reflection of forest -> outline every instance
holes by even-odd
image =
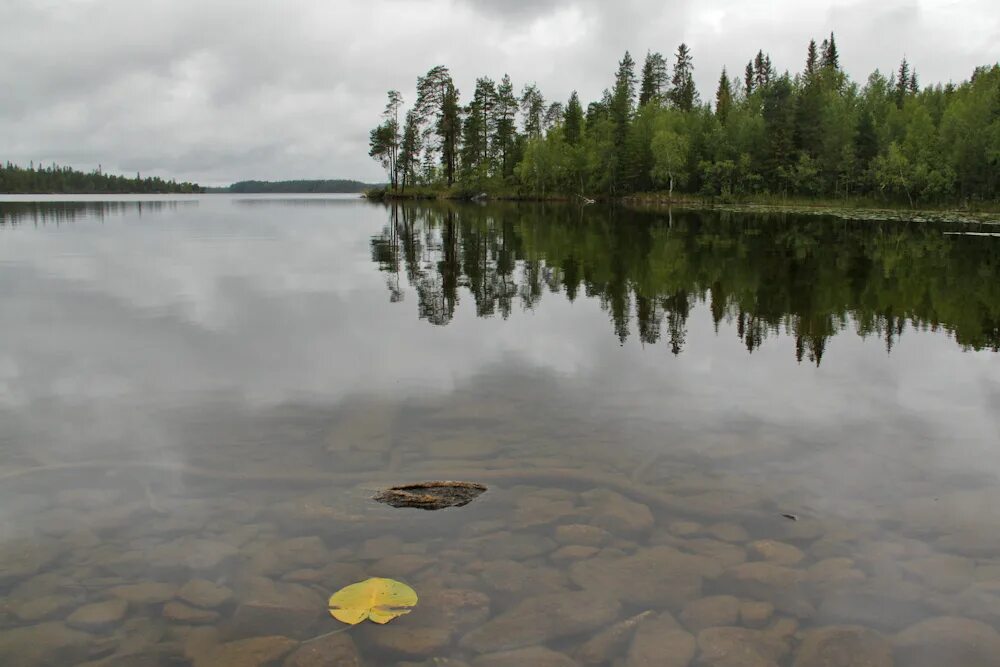
[[[672,214],[564,206],[511,204],[486,206],[410,205],[388,207],[389,225],[372,242],[373,259],[388,273],[392,301],[403,300],[405,281],[417,291],[419,316],[437,325],[450,322],[462,287],[472,294],[478,316],[509,315],[516,300],[522,308],[534,308],[544,291],[563,292],[571,301],[581,294],[598,298],[609,313],[617,336],[624,342],[634,328],[642,342],[653,343],[664,337],[675,354],[683,350],[691,308],[706,302],[716,323],[731,322],[751,353],[769,336],[784,332],[794,337],[797,357],[820,363],[828,338],[849,327],[862,336],[880,336],[890,350],[907,325],[948,331],[964,347],[1000,351],[1000,244],[993,238],[944,235],[945,226],[894,222],[857,222],[811,217],[683,211]]]
[[[46,201],[0,202],[0,224],[10,224],[14,225],[27,223],[38,224],[73,222],[86,218],[102,219],[113,216],[132,215],[141,215],[145,212],[160,212],[167,209],[172,210],[177,207],[178,201],[136,201]],[[183,201],[184,204],[197,204],[193,201]]]

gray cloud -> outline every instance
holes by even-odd
[[[1000,42],[1000,19],[986,0],[889,0],[881,2],[823,0],[807,3],[786,0],[733,2],[719,0],[657,2],[646,0],[553,2],[462,0],[372,0],[363,4],[292,0],[280,3],[100,0],[0,0],[0,76],[6,85],[0,95],[0,159],[56,161],[221,183],[242,178],[349,177],[379,179],[381,170],[366,155],[367,131],[383,107],[385,89],[398,88],[411,100],[415,77],[437,63],[450,65],[462,91],[470,91],[477,76],[511,74],[516,86],[535,80],[549,99],[565,99],[575,87],[586,101],[598,97],[611,80],[618,58],[628,48],[639,61],[648,49],[670,53],[684,40],[694,52],[697,82],[703,97],[710,97],[722,66],[736,73],[759,48],[769,49],[779,69],[799,70],[808,39],[836,31],[844,65],[858,82],[874,69],[892,70],[905,53],[926,82],[966,79],[973,67],[996,58],[995,44]]]

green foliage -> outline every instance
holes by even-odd
[[[30,165],[27,169],[8,162],[0,168],[0,193],[44,194],[48,193],[85,194],[165,193],[202,193],[205,189],[194,183],[185,182],[179,183],[173,180],[166,181],[158,177],[142,177],[138,173],[135,178],[105,174],[100,168],[88,173],[53,164],[48,167]]]
[[[509,77],[478,79],[473,97],[462,107],[447,68],[437,67],[418,79],[418,99],[400,129],[399,108],[391,103],[371,136],[372,155],[388,168],[391,183],[469,192],[516,192],[524,196],[601,195],[614,197],[657,188],[722,197],[760,197],[873,198],[885,204],[980,206],[1000,199],[1000,65],[978,68],[968,82],[919,88],[913,67],[905,60],[890,78],[875,71],[861,88],[841,70],[837,44],[832,34],[820,43],[809,41],[801,75],[777,74],[769,56],[761,49],[747,64],[742,82],[733,82],[723,69],[711,108],[701,104],[693,81],[694,59],[686,44],[677,48],[671,81],[663,55],[648,52],[639,78],[631,55],[626,52],[602,98],[584,106],[574,91],[567,104],[548,104],[536,84],[525,85],[519,97]]]
[[[359,193],[376,186],[352,180],[303,180],[269,181],[249,180],[234,183],[224,190],[229,192],[243,194],[260,193]]]

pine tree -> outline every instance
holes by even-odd
[[[693,61],[689,50],[685,43],[681,43],[675,55],[674,75],[671,82],[672,86],[671,97],[675,106],[682,111],[688,111],[692,110],[697,101],[697,93],[693,78]]]
[[[575,145],[579,143],[582,134],[583,126],[583,112],[577,91],[573,90],[565,110],[564,119],[564,137],[568,144]]]
[[[541,92],[536,85],[532,83],[524,86],[520,101],[521,109],[524,119],[524,132],[530,138],[535,138],[541,136],[544,124],[545,106],[545,102]]]
[[[911,73],[908,85],[910,95],[915,95],[919,93],[919,88],[917,74],[915,68]]]
[[[653,102],[658,103],[662,99],[667,82],[667,62],[661,53],[648,53],[644,63],[640,90],[639,103],[640,107]]]
[[[732,88],[725,68],[723,68],[719,81],[716,97],[716,115],[720,122],[725,123],[732,105]]]
[[[425,143],[425,155],[436,150],[439,154],[445,177],[449,186],[454,183],[461,129],[461,112],[458,100],[458,92],[453,83],[449,70],[443,66],[435,66],[424,76],[418,78],[416,110],[425,125],[433,121],[425,131],[425,135],[435,134],[438,140],[436,146]]]
[[[749,97],[753,92],[756,79],[753,62],[752,60],[746,64],[744,75],[744,86],[746,91],[746,95]]]

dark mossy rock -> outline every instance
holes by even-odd
[[[436,510],[452,507],[460,507],[466,505],[487,490],[486,486],[477,483],[457,481],[431,481],[392,487],[381,491],[372,498],[377,501],[398,508],[414,508],[426,510]]]

